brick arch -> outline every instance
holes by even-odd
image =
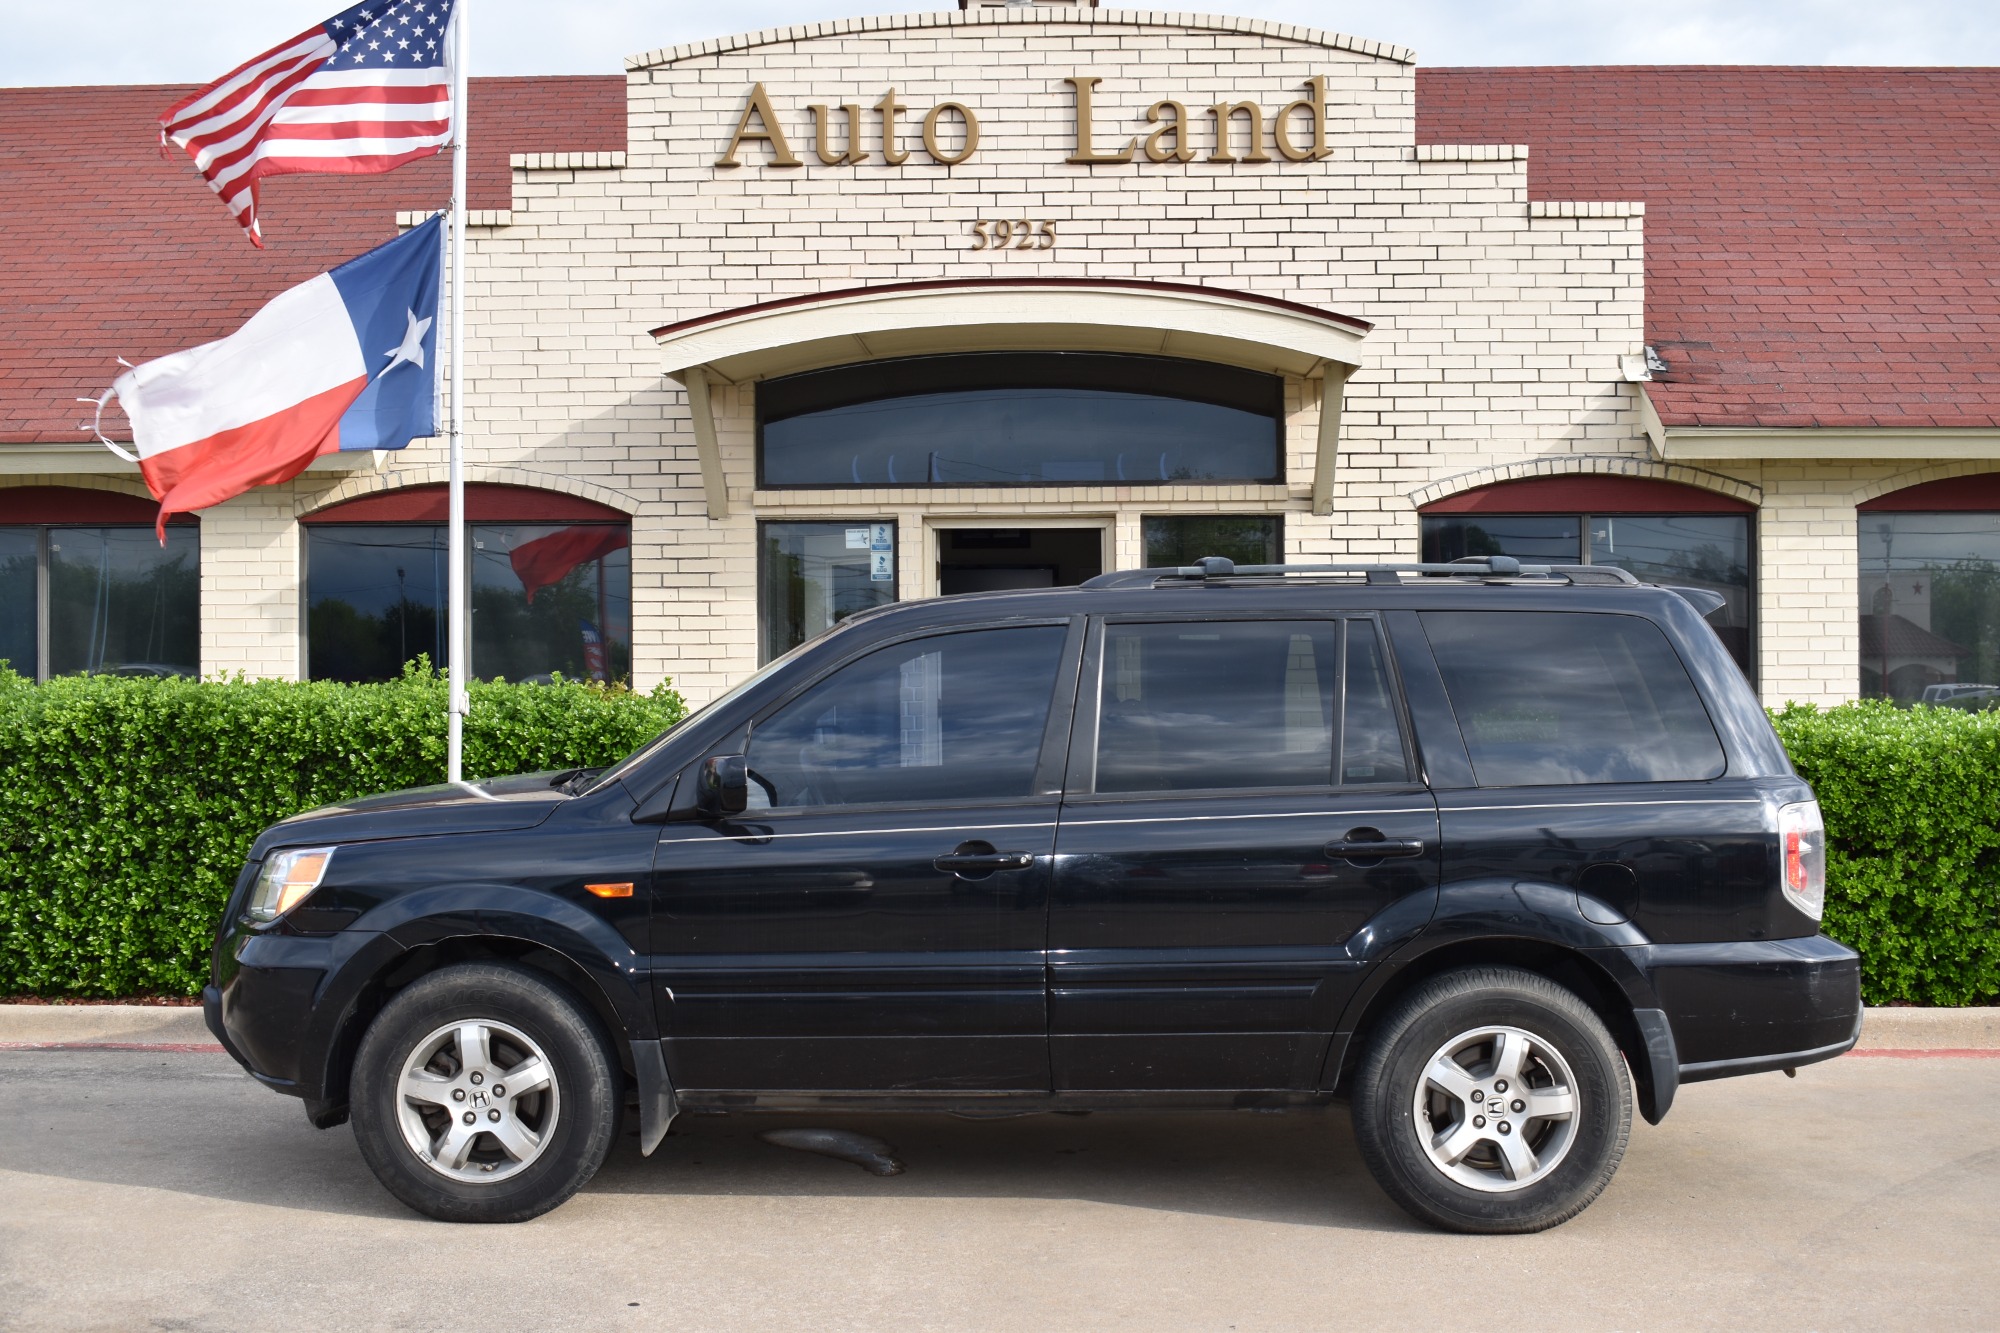
[[[1994,460],[1969,460],[1962,462],[1933,464],[1899,473],[1865,484],[1856,491],[1854,496],[1857,509],[1866,506],[1870,502],[1903,490],[1937,481],[1992,474],[2000,481],[2000,465]]]
[[[467,484],[501,485],[556,492],[599,503],[633,518],[638,513],[639,501],[625,493],[560,474],[552,474],[521,468],[468,466],[463,470]],[[400,467],[390,474],[352,476],[328,491],[295,503],[293,518],[301,519],[340,503],[380,493],[449,482],[449,468],[444,465]]]
[[[0,478],[0,490],[30,487],[101,491],[156,503],[151,493],[144,483],[136,477],[128,479],[116,476],[91,476],[21,475]]]
[[[1717,493],[1753,507],[1762,507],[1762,488],[1726,475],[1691,467],[1626,456],[1573,455],[1538,458],[1479,469],[1447,477],[1407,494],[1412,506],[1421,509],[1460,493],[1506,482],[1572,476],[1625,477],[1676,484]]]

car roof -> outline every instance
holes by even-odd
[[[926,625],[1094,614],[1115,615],[1221,616],[1296,611],[1423,609],[1542,611],[1613,611],[1654,616],[1671,601],[1685,600],[1675,589],[1625,580],[1594,582],[1543,576],[1509,577],[1426,576],[1402,577],[1393,582],[1309,574],[1241,575],[1212,578],[1174,577],[1175,571],[1123,571],[1079,586],[982,592],[895,603],[847,619],[845,627],[865,622],[886,633]]]

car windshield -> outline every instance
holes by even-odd
[[[648,759],[681,730],[707,713],[743,695],[789,664],[807,649],[821,643],[821,637],[800,644],[767,664],[732,688],[700,708],[693,711],[614,765],[602,771],[591,785],[590,790],[595,791],[616,780]]]

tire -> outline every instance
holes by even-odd
[[[567,1200],[594,1175],[608,1154],[617,1129],[622,1071],[597,1020],[573,995],[533,971],[503,964],[456,965],[424,976],[397,994],[369,1026],[357,1053],[351,1101],[353,1127],[362,1155],[383,1185],[409,1207],[438,1220],[459,1222],[518,1222],[534,1218]]]
[[[1375,1028],[1357,1076],[1352,1119],[1362,1158],[1384,1191],[1415,1218],[1451,1231],[1492,1234],[1536,1232],[1558,1225],[1582,1211],[1603,1191],[1620,1163],[1629,1137],[1633,1096],[1624,1059],[1599,1017],[1578,996],[1543,977],[1513,968],[1481,967],[1439,975],[1403,998]]]

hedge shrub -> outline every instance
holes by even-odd
[[[1930,706],[1902,709],[1880,700],[1825,709],[1793,704],[1773,715],[1776,727],[1799,771],[1815,787],[1828,827],[1828,901],[1824,931],[1862,953],[1864,994],[1868,1003],[1989,1004],[2000,998],[2000,711],[1972,713]]]
[[[359,795],[443,780],[445,684],[426,670],[380,686],[73,677],[36,686],[0,667],[0,994],[108,996],[199,991],[210,933],[254,834],[284,815]],[[1794,762],[1819,793],[1830,833],[1827,932],[1861,950],[1869,1003],[1978,1004],[2000,1000],[2000,715],[1863,702],[1826,710],[1790,705],[1773,717]],[[609,762],[683,716],[682,699],[663,687],[646,696],[575,683],[548,685],[475,684],[466,737],[467,774],[495,775]]]
[[[198,993],[212,931],[256,833],[279,818],[344,798],[444,781],[446,687],[428,668],[382,685],[68,677],[37,686],[0,666],[0,994],[95,996]],[[549,685],[473,684],[465,738],[465,773],[490,776],[610,763],[684,715],[683,700],[664,686],[645,696],[586,683]]]

